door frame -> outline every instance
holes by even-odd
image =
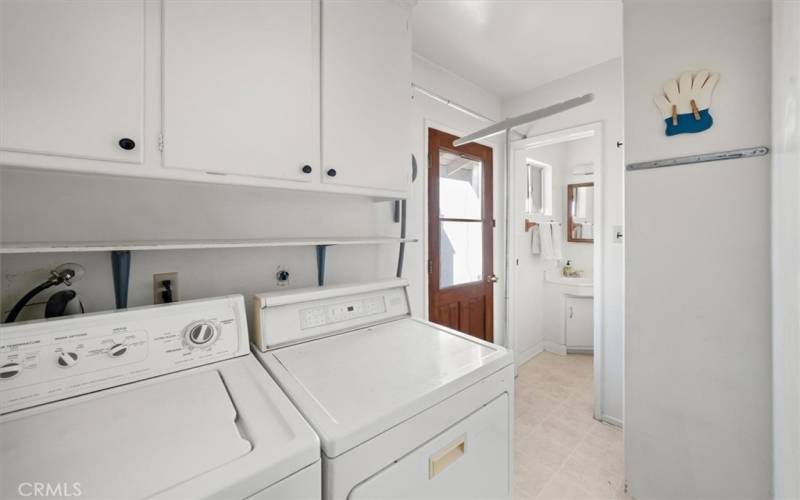
[[[800,131],[794,128],[794,136],[790,135],[792,120],[800,117],[800,111],[786,113],[788,103],[800,97],[800,85],[789,77],[800,73],[800,50],[794,42],[800,35],[800,5],[775,0],[772,12],[773,27],[772,112],[771,196],[772,293],[773,417],[773,492],[776,498],[800,498],[800,478],[796,475],[800,467],[800,429],[796,426],[800,415],[800,403],[797,399],[800,391],[800,339],[797,334],[800,329],[800,265],[797,260],[800,238],[800,176],[797,169],[800,152],[790,143],[800,140]]]
[[[457,150],[478,146],[489,150],[488,161],[483,162],[485,167],[483,173],[483,190],[481,202],[483,237],[482,245],[483,263],[483,277],[482,284],[485,290],[489,290],[489,299],[484,303],[485,313],[484,328],[487,333],[484,340],[494,343],[495,335],[494,303],[495,283],[487,281],[490,275],[495,275],[494,228],[496,218],[494,214],[494,159],[495,151],[492,146],[476,142],[459,147],[450,147],[442,146],[438,149],[446,149],[454,153],[470,156],[480,160],[480,156]],[[439,259],[435,262],[430,250],[440,251],[439,234],[433,234],[432,216],[430,209],[434,187],[431,181],[433,174],[431,161],[430,140],[431,133],[446,134],[458,139],[459,135],[426,124],[425,131],[425,158],[427,167],[426,172],[425,196],[426,248],[426,311],[429,320],[431,316],[431,296],[442,289],[434,290],[434,283],[439,281],[431,279],[432,274],[438,273],[440,264]],[[468,282],[450,287],[456,289],[462,286],[474,286],[476,282]],[[486,217],[487,211],[491,212],[491,217]],[[438,195],[438,184],[436,192]],[[431,262],[435,263],[430,267]]]
[[[607,230],[603,207],[605,147],[604,135],[604,122],[599,121],[539,134],[515,141],[509,141],[505,175],[508,182],[508,187],[505,220],[505,232],[507,240],[505,260],[506,260],[505,275],[507,279],[506,326],[508,346],[518,354],[517,345],[515,310],[516,293],[516,279],[514,268],[517,256],[516,251],[518,242],[517,235],[512,226],[515,220],[513,209],[518,192],[512,184],[518,153],[537,143],[560,142],[567,136],[583,134],[591,132],[597,137],[595,156],[601,159],[600,167],[594,170],[594,194],[595,226],[593,254],[593,336],[594,340],[593,353],[593,412],[595,419],[603,420],[604,355],[603,348],[603,313],[604,299],[602,291],[604,283],[603,266],[604,251],[603,246]],[[542,348],[533,356],[546,349]]]

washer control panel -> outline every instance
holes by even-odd
[[[0,414],[12,411],[238,356],[248,354],[247,329],[242,295],[77,316],[54,320],[47,320],[0,326]]]
[[[405,281],[401,280],[354,285],[292,290],[256,295],[256,326],[252,334],[252,342],[262,351],[358,328],[410,314]]]

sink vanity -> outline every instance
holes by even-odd
[[[585,273],[578,277],[564,277],[559,269],[545,271],[544,282],[544,321],[545,347],[549,351],[561,354],[576,352],[593,353],[593,278],[591,273]]]

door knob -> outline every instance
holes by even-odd
[[[486,281],[490,283],[496,283],[500,280],[499,279],[496,274],[492,274],[488,276],[487,275]]]

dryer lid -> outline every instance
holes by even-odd
[[[9,415],[0,422],[0,455],[4,458],[0,473],[0,498],[15,498],[26,494],[24,483],[43,483],[84,498],[148,497],[234,460],[251,452],[251,443],[241,435],[236,424],[237,412],[217,370],[207,370],[164,381],[138,384],[109,393],[98,393],[76,402],[71,401],[27,411],[18,415]]]
[[[442,401],[448,397],[511,363],[511,353],[503,348],[425,321],[407,318],[259,354],[272,374],[319,434],[323,450],[327,456],[334,457]]]

